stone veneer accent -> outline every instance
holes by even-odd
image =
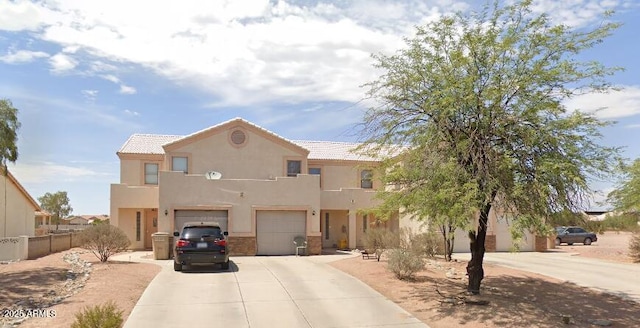
[[[308,255],[320,255],[322,250],[322,243],[321,236],[307,236],[307,239]]]
[[[230,255],[234,256],[241,255],[247,255],[252,256],[256,255],[257,250],[256,249],[256,237],[238,237],[228,236],[228,246]]]
[[[535,236],[535,251],[538,252],[543,252],[547,250],[547,246],[548,238],[543,236]]]
[[[485,251],[488,252],[496,252],[496,247],[497,249],[496,242],[496,236],[494,235],[486,235],[485,244]]]

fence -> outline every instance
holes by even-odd
[[[70,233],[63,233],[29,237],[25,236],[5,238],[0,238],[0,261],[10,261],[17,260],[34,259],[54,253],[59,252],[80,246],[79,233],[74,232]]]
[[[49,225],[45,225],[43,224],[38,227],[39,229],[43,229],[51,231],[62,230],[72,231],[77,230],[82,230],[92,226],[91,224],[77,224],[65,225],[61,224],[56,226],[55,224]]]
[[[0,238],[0,261],[10,261],[24,259],[28,258],[28,241],[29,237],[25,236],[21,236],[17,237],[12,237]]]

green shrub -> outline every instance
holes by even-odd
[[[436,233],[432,231],[413,235],[410,239],[411,240],[411,244],[409,249],[416,254],[426,256],[433,259],[436,255],[440,255],[444,254],[443,250],[443,246],[442,237]]]
[[[408,249],[397,248],[389,251],[388,256],[388,268],[397,278],[402,280],[413,279],[416,273],[424,268],[424,261],[422,256]]]
[[[129,239],[123,231],[118,227],[107,224],[99,224],[87,228],[81,232],[79,236],[81,247],[90,251],[102,262],[106,262],[110,256],[119,252],[126,250],[130,243]]]
[[[378,260],[379,261],[382,254],[385,250],[396,247],[399,243],[398,234],[391,231],[385,228],[370,228],[363,236],[363,242],[366,250],[370,251],[375,252]]]
[[[634,213],[624,213],[617,215],[610,215],[605,218],[602,222],[603,226],[603,230],[628,231],[637,231],[638,227],[638,214]]]
[[[629,244],[629,255],[633,260],[635,262],[640,263],[640,233],[635,233],[632,237]]]
[[[113,301],[111,301],[104,304],[86,308],[82,311],[75,314],[76,319],[70,328],[117,328],[121,327],[123,323],[123,319],[122,317],[123,311],[119,310]]]

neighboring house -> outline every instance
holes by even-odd
[[[351,150],[358,144],[337,142],[309,141],[291,141],[242,119],[237,118],[186,136],[135,134],[129,138],[117,153],[120,159],[120,184],[111,184],[111,223],[123,229],[130,239],[134,249],[151,248],[151,235],[157,231],[170,233],[180,229],[184,222],[198,220],[217,220],[229,234],[228,240],[232,254],[261,255],[295,254],[293,239],[296,235],[307,237],[309,254],[320,254],[322,249],[343,246],[351,248],[362,246],[362,236],[375,219],[358,211],[375,207],[377,203],[374,197],[378,182],[372,179],[372,170],[378,163],[375,159],[354,154]],[[385,225],[397,232],[399,222],[396,218]]]
[[[43,210],[40,210],[35,212],[35,227],[37,228],[42,225],[50,225],[51,223],[51,214]]]
[[[584,211],[583,214],[589,222],[590,221],[602,221],[606,219],[607,217],[617,215],[619,214],[609,211]]]
[[[5,237],[15,237],[23,235],[30,236],[35,236],[35,221],[36,211],[41,211],[40,207],[24,188],[8,170],[7,177],[0,172],[0,238]],[[0,171],[5,169],[0,167]]]
[[[130,137],[117,153],[120,159],[120,184],[111,184],[111,223],[123,229],[132,242],[132,249],[152,248],[152,233],[178,231],[184,222],[198,220],[217,220],[229,234],[229,243],[232,254],[257,255],[295,254],[293,240],[294,236],[306,236],[311,254],[320,254],[323,248],[363,248],[363,235],[372,226],[378,224],[376,218],[365,213],[379,204],[374,193],[381,183],[372,177],[373,169],[380,163],[377,159],[353,153],[358,144],[353,143],[318,141],[292,141],[244,120],[237,118],[185,136],[137,134]],[[507,222],[492,213],[487,240],[487,251],[508,250],[512,243]],[[405,217],[381,224],[394,232],[400,227],[418,226],[417,222]],[[456,251],[469,251],[469,243],[465,233],[459,230],[456,242]],[[535,237],[528,235],[520,250],[533,250]]]
[[[66,218],[65,218],[60,221],[60,224],[67,225],[85,225],[89,224],[89,219],[85,218],[82,216],[74,216]]]

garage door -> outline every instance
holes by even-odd
[[[228,231],[228,214],[226,210],[207,211],[203,210],[175,210],[175,216],[174,227],[175,231],[180,231],[184,223],[192,221],[218,222],[220,225],[223,231]]]
[[[295,254],[295,247],[293,241],[295,236],[306,236],[306,211],[257,211],[256,215],[257,233],[257,255],[288,255]]]

